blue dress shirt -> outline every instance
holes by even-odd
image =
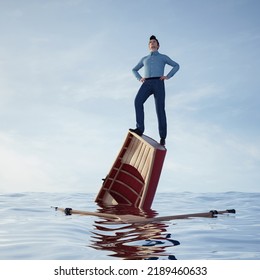
[[[172,66],[172,67],[171,71],[167,74],[168,79],[172,77],[179,69],[179,64],[174,61],[167,56],[168,55],[161,54],[157,51],[153,51],[155,52],[152,52],[148,55],[142,58],[140,61],[132,70],[133,73],[138,80],[139,80],[143,77],[139,74],[138,70],[144,67],[144,78],[159,77],[164,76],[164,69],[166,64]]]

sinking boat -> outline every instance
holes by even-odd
[[[105,179],[101,188],[96,198],[96,202],[101,205],[128,205],[142,209],[148,209],[151,207],[160,177],[163,164],[167,150],[166,148],[153,139],[145,135],[141,136],[138,135],[129,131],[122,147],[109,173]]]

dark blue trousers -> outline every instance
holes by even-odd
[[[136,127],[143,133],[145,129],[144,120],[144,104],[147,99],[152,95],[154,95],[155,104],[158,121],[159,134],[161,138],[166,139],[167,133],[167,125],[165,109],[165,86],[163,81],[159,79],[149,79],[144,81],[137,94],[135,99],[136,123]]]

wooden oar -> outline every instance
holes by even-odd
[[[235,209],[228,209],[222,211],[212,210],[208,212],[197,213],[187,214],[176,215],[164,216],[152,218],[144,218],[144,220],[148,222],[151,221],[166,221],[180,219],[186,219],[196,217],[214,218],[218,214],[232,213],[236,213]],[[138,218],[140,217],[135,216]]]
[[[159,217],[149,218],[133,215],[120,215],[104,213],[92,212],[88,211],[74,210],[70,208],[66,208],[54,207],[56,211],[57,210],[64,212],[66,215],[77,214],[83,215],[100,217],[101,218],[105,218],[109,220],[125,223],[143,223],[161,221],[166,221],[180,219],[186,219],[196,217],[202,217],[211,218],[216,217],[217,214],[234,213],[236,213],[235,209],[231,209],[220,211],[214,210],[207,212],[199,213],[185,214],[179,215],[163,216]]]

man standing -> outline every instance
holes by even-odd
[[[164,80],[167,80],[173,76],[179,69],[179,65],[167,56],[158,52],[159,46],[159,42],[153,34],[150,38],[149,43],[150,54],[142,58],[138,64],[134,67],[132,71],[135,76],[142,84],[136,96],[135,100],[136,124],[136,129],[131,129],[129,130],[141,136],[145,130],[144,123],[144,104],[150,95],[154,95],[156,110],[158,121],[159,132],[160,138],[160,144],[165,146],[165,141],[167,134],[167,126],[165,110],[165,89]],[[164,77],[164,69],[166,64],[167,64],[173,67],[168,74]],[[141,76],[138,71],[144,66],[144,77]]]

